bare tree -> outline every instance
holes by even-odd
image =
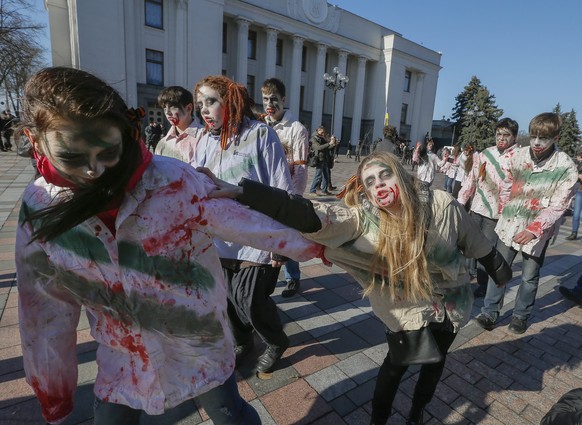
[[[6,98],[12,106],[13,110],[18,111],[19,107],[18,100],[21,96],[24,83],[34,70],[38,69],[43,64],[41,47],[38,38],[43,26],[32,22],[28,16],[27,12],[33,9],[33,0],[0,0],[0,85],[5,91]]]

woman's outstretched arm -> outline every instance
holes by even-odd
[[[217,178],[207,169],[201,167],[197,169],[210,177],[218,188],[209,194],[210,198],[225,197],[236,199],[243,204],[303,233],[311,233],[319,231],[323,226],[313,206],[312,202],[300,196],[291,194],[281,189],[271,187],[258,182],[242,178],[237,187]]]

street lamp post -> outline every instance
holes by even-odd
[[[344,89],[349,81],[349,77],[346,75],[344,75],[340,72],[338,67],[333,67],[333,75],[326,73],[323,76],[325,83],[326,87],[330,88],[333,92],[333,101],[331,119],[331,129],[330,134],[333,135],[335,122],[334,123],[335,115],[336,95],[337,91]]]

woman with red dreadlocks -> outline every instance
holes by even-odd
[[[207,167],[221,179],[236,184],[242,177],[293,193],[293,186],[285,153],[275,131],[264,123],[255,120],[251,107],[251,101],[245,87],[223,76],[209,76],[197,83],[194,92],[198,108],[205,124],[205,132],[198,144],[193,165]],[[253,329],[266,344],[266,350],[258,359],[257,370],[264,373],[271,372],[290,342],[284,331],[274,302],[270,296],[274,291],[281,263],[276,261],[272,266],[270,253],[242,245],[215,240],[228,285],[229,308],[228,312],[236,343],[235,352],[240,359],[253,348]]]
[[[198,415],[193,398],[197,398],[215,425],[260,425],[258,414],[239,394],[234,373],[235,357],[227,316],[226,285],[212,238],[227,238],[306,261],[321,249],[280,224],[233,201],[209,199],[208,194],[215,187],[210,179],[177,159],[151,155],[140,140],[139,124],[143,111],[129,109],[118,93],[109,85],[85,71],[61,67],[41,70],[30,79],[25,88],[22,126],[33,147],[41,177],[25,188],[16,239],[16,257],[21,335],[25,376],[39,399],[46,422],[59,424],[72,412],[77,380],[76,336],[82,307],[87,311],[92,336],[98,342],[94,425],[136,425],[148,415],[159,415],[187,401],[179,410]],[[178,414],[172,412],[165,418],[148,421],[169,423]]]

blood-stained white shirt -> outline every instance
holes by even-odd
[[[506,177],[501,186],[499,200],[500,217],[495,230],[504,244],[522,252],[536,257],[540,256],[546,243],[559,229],[561,218],[568,207],[577,189],[576,185],[578,177],[576,166],[570,157],[564,152],[557,150],[548,158],[537,163],[532,160],[529,147],[523,147],[515,150],[510,157],[504,172]],[[513,242],[513,237],[524,229],[537,236],[527,244],[521,245]]]
[[[56,422],[70,413],[77,382],[76,331],[82,306],[86,307],[92,335],[99,344],[97,355],[98,372],[94,388],[96,396],[103,400],[158,414],[223,383],[234,372],[233,338],[228,324],[226,287],[213,237],[230,240],[304,261],[318,254],[320,246],[306,240],[298,233],[263,215],[228,199],[210,199],[206,196],[214,187],[212,181],[189,165],[173,159],[155,155],[137,185],[125,195],[116,218],[114,235],[99,218],[93,217],[50,241],[31,241],[32,224],[25,219],[27,212],[42,209],[62,196],[61,189],[38,179],[25,190],[17,233],[16,258],[19,294],[20,327],[26,380],[35,390],[47,421]]]
[[[189,163],[193,160],[196,147],[203,133],[204,128],[195,118],[184,132],[180,133],[175,126],[172,126],[168,132],[158,143],[155,150],[155,154],[175,158],[187,163]]]

